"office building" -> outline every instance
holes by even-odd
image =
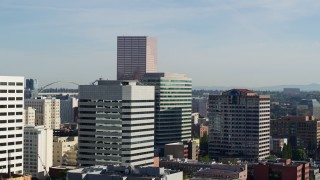
[[[35,99],[26,99],[25,102],[25,106],[26,108],[31,107],[35,109],[36,111],[36,118],[35,125],[38,126],[43,126],[46,128],[55,129],[59,129],[60,127],[60,100],[56,99],[46,98],[41,97],[43,98]]]
[[[117,80],[138,80],[142,78],[145,73],[152,72],[157,72],[157,39],[153,37],[145,36],[118,36],[117,41]]]
[[[78,143],[78,137],[76,136],[70,136],[60,137],[56,136],[54,137],[53,138],[53,166],[59,166],[63,165],[72,166],[76,166],[77,164]]]
[[[52,129],[45,129],[44,126],[25,126],[24,129],[24,173],[29,174],[40,179],[45,179],[46,176],[48,176],[47,172],[49,172],[49,167],[51,167],[53,162],[52,158],[53,148],[53,133]],[[44,169],[44,165],[45,167],[47,169]]]
[[[25,98],[28,99],[32,99],[37,97],[38,95],[38,80],[36,79],[26,79],[25,88]]]
[[[258,95],[254,92],[246,89],[234,89],[223,92],[221,95],[209,95],[209,102],[209,156],[213,158],[235,157],[247,160],[263,159],[269,156],[269,150],[270,118],[270,96]]]
[[[302,99],[297,106],[296,111],[297,109],[297,115],[300,116],[315,116],[316,119],[320,119],[320,103],[315,99]]]
[[[10,172],[16,174],[23,174],[23,129],[24,123],[23,121],[24,117],[23,113],[24,109],[24,99],[23,101],[24,94],[23,92],[24,88],[24,77],[18,77],[0,76],[0,168],[2,172],[8,172],[8,164],[10,164]]]
[[[194,97],[192,100],[192,112],[195,113],[199,113],[200,116],[204,118],[207,118],[208,110],[208,98],[206,97]]]
[[[24,110],[25,114],[25,123],[23,124],[27,125],[31,125],[35,126],[35,118],[36,114],[35,116],[36,111],[35,109],[31,107],[28,107]]]
[[[104,165],[111,164],[129,166],[152,166],[154,155],[154,87],[148,86],[139,86],[137,81],[106,81],[100,80],[97,85],[83,85],[79,86],[79,148],[78,159],[81,166]]]
[[[77,99],[73,97],[68,97],[70,98],[63,100],[64,99],[60,99],[60,111],[61,123],[69,123],[76,122],[76,115],[78,104],[78,99]]]
[[[192,79],[183,74],[167,73],[146,73],[141,81],[144,85],[153,86],[155,87],[155,140],[157,151],[162,157],[163,153],[163,149],[165,144],[178,142],[187,141],[191,139],[191,133],[192,125],[191,121],[192,101]]]
[[[294,148],[300,147],[304,147],[308,150],[312,152],[313,151],[318,147],[320,140],[320,121],[319,121],[313,116],[287,116],[272,120],[271,121],[271,136],[277,138],[275,137],[282,138],[286,138],[288,139],[288,143]]]

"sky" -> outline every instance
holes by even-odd
[[[40,86],[56,81],[68,81],[80,84],[88,84],[101,77],[105,79],[116,79],[116,37],[123,35],[144,35],[158,37],[158,71],[163,72],[173,72],[186,74],[193,79],[193,86],[225,86],[258,87],[275,85],[320,83],[318,76],[320,64],[320,0],[314,0],[142,0],[57,0],[53,1],[45,0],[0,0],[0,75],[21,76],[38,79]]]

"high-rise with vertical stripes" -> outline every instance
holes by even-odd
[[[2,172],[8,172],[8,164],[10,167],[10,172],[17,174],[23,174],[23,130],[24,122],[23,124],[24,114],[24,91],[24,78],[20,77],[0,76],[0,168]]]
[[[143,36],[118,36],[117,41],[117,80],[138,80],[142,78],[145,73],[150,72],[157,72],[157,40],[155,37]]]
[[[145,85],[151,86],[155,86],[155,142],[158,154],[163,156],[163,149],[165,144],[177,142],[186,141],[191,139],[191,124],[192,102],[192,79],[188,77],[184,74],[170,73],[146,73],[141,81]]]
[[[130,166],[149,166],[153,165],[154,151],[154,87],[150,86],[140,86],[137,81],[108,81],[100,80],[97,85],[79,85],[79,117],[78,121],[79,129],[79,142],[78,161],[81,166],[104,165],[112,164]]]

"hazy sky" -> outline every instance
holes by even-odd
[[[104,0],[40,0],[0,0],[0,75],[21,75],[27,78],[37,78],[41,85],[59,80],[76,82],[82,84],[86,84],[100,77],[107,79],[116,79],[116,36],[121,35],[143,35],[156,36],[158,40],[158,59],[159,71],[184,73],[193,78],[194,85],[255,87],[284,84],[297,84],[320,83],[318,74],[320,65],[320,0],[314,0],[177,0],[116,0],[112,1]]]

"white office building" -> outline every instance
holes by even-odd
[[[49,172],[49,168],[52,167],[53,161],[53,130],[44,128],[44,126],[25,126],[24,131],[24,173],[29,174],[40,179],[44,179],[48,175],[47,172]],[[44,169],[44,165],[45,167],[47,169]]]
[[[36,117],[35,124],[37,126],[44,126],[45,128],[56,129],[60,129],[60,100],[58,99],[45,98],[42,98],[38,99],[26,99],[25,102],[25,106],[34,108],[36,110],[36,114],[35,119]]]
[[[83,85],[79,86],[79,118],[78,122],[79,128],[79,146],[78,161],[81,166],[104,165],[110,165],[110,164],[127,166],[128,165],[146,166],[153,165],[154,151],[154,87],[137,85],[137,81],[104,81],[100,80],[97,85]]]
[[[23,102],[24,94],[24,77],[18,77],[0,76],[0,168],[2,172],[8,172],[8,164],[10,164],[10,172],[17,174],[23,174],[23,130],[24,122],[23,124],[24,114],[23,116],[24,108],[24,100]]]

